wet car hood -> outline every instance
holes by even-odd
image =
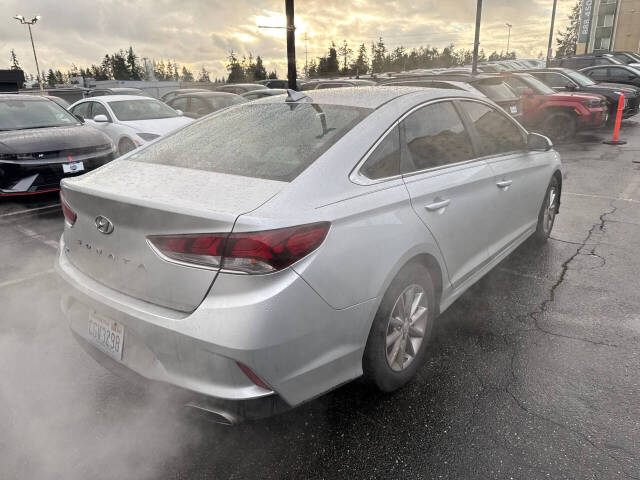
[[[559,92],[552,94],[548,95],[550,99],[559,100],[578,101],[589,100],[604,100],[604,97],[594,92],[588,92],[581,91],[577,92]]]
[[[587,87],[585,89],[592,93],[612,93],[615,91],[623,91],[627,94],[632,91],[635,97],[640,91],[639,89],[630,85],[613,83],[599,83],[599,84]]]
[[[87,125],[74,125],[70,126],[6,131],[0,131],[0,153],[12,154],[46,152],[98,146],[113,143],[106,135]]]

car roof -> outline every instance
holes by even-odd
[[[460,90],[417,87],[391,86],[368,86],[364,87],[350,87],[330,89],[310,90],[302,92],[316,104],[331,105],[341,105],[361,108],[376,109],[397,98],[412,95],[419,95],[422,101],[453,96],[479,98],[479,95]],[[282,103],[282,99],[274,96],[256,100],[251,103]]]
[[[16,95],[18,94],[4,94],[0,93],[0,101],[12,100],[16,100],[16,99],[24,101],[53,101],[44,96],[36,95],[22,94]]]
[[[178,98],[189,96],[200,97],[239,97],[240,95],[228,92],[212,91],[196,91],[194,92],[186,92],[188,93],[178,95],[171,100],[172,101]],[[259,90],[262,91],[262,89]]]
[[[125,95],[106,95],[100,96],[88,97],[79,101],[91,101],[100,100],[109,102],[116,101],[124,101],[122,100],[131,101],[156,100],[158,100],[152,97],[143,96]]]
[[[264,85],[256,83],[228,83],[218,87],[218,88],[230,86],[231,87],[258,87],[263,86],[261,87],[268,88],[264,86]]]
[[[143,90],[138,88],[132,87],[111,87],[107,88],[96,88],[96,90],[109,90],[115,92],[130,91],[143,92]]]

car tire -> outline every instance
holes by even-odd
[[[365,381],[383,392],[391,392],[405,385],[414,377],[419,367],[423,364],[437,311],[433,283],[427,268],[419,263],[411,263],[403,268],[394,279],[384,295],[373,322],[363,356],[363,370]],[[404,301],[411,305],[405,310],[402,306]],[[419,294],[423,295],[417,300]]]
[[[136,147],[134,143],[129,139],[128,138],[124,138],[122,139],[121,139],[118,145],[118,152],[119,156],[121,156],[135,149]]]
[[[540,209],[536,230],[533,236],[534,243],[543,244],[547,241],[551,234],[557,213],[558,213],[560,196],[560,187],[559,182],[555,176],[551,180],[545,194],[543,202]]]
[[[542,133],[555,142],[565,142],[574,138],[577,131],[577,123],[575,115],[560,111],[548,113],[542,123]]]

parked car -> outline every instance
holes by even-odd
[[[0,197],[33,194],[56,191],[60,188],[60,180],[64,177],[76,175],[94,169],[114,159],[115,147],[112,141],[105,135],[85,124],[54,102],[45,97],[30,95],[0,95]]]
[[[174,98],[168,102],[169,106],[184,113],[185,116],[195,119],[200,118],[211,113],[230,106],[249,101],[242,96],[231,93],[208,91],[210,92],[197,92],[181,95]],[[260,89],[259,92],[272,90],[266,89]]]
[[[580,70],[580,72],[597,82],[624,84],[640,87],[640,70],[627,65],[618,65],[614,66],[604,66],[590,67]]]
[[[189,88],[179,89],[171,91],[165,94],[161,97],[161,101],[167,103],[171,100],[179,95],[200,92],[210,92],[212,91],[207,89]]]
[[[270,88],[266,90],[256,90],[243,94],[242,97],[250,101],[272,96],[287,94],[287,89],[280,89]]]
[[[623,84],[613,83],[597,83],[587,76],[582,73],[570,69],[558,68],[529,70],[528,72],[548,85],[556,91],[567,91],[583,93],[594,93],[599,94],[605,97],[609,111],[609,121],[612,122],[615,118],[621,91],[625,93],[625,103],[623,113],[623,118],[628,118],[639,113],[640,97],[640,89]]]
[[[302,85],[300,90],[303,91],[321,89],[343,88],[348,87],[358,87],[373,86],[377,83],[371,80],[357,79],[333,79],[331,80],[314,80],[307,82]]]
[[[117,147],[118,155],[122,155],[162,136],[193,121],[192,119],[182,116],[176,111],[159,100],[143,96],[113,95],[102,97],[95,97],[76,102],[69,108],[70,112],[77,116],[107,135]]]
[[[61,196],[66,221],[56,268],[64,282],[62,306],[77,340],[106,366],[185,389],[191,406],[216,413],[222,421],[233,422],[240,415],[266,414],[300,404],[362,375],[384,392],[400,388],[414,376],[425,359],[434,322],[461,294],[530,237],[541,243],[549,237],[560,203],[562,180],[560,160],[547,138],[527,131],[493,102],[470,93],[438,89],[367,87],[292,94],[239,105],[209,116],[122,159],[81,182],[65,179]]]
[[[263,85],[253,83],[255,84],[226,84],[216,88],[216,91],[237,94],[235,95],[240,95],[247,92],[260,89],[266,89],[267,87]]]
[[[624,64],[640,64],[640,56],[638,53],[626,51],[616,51],[611,53],[617,60]]]
[[[288,89],[288,80],[284,79],[269,79],[265,80],[261,80],[254,83],[263,85],[268,88],[273,89]],[[300,90],[302,83],[298,80],[296,80],[297,89]]]
[[[517,93],[521,96],[523,109],[522,123],[534,131],[538,131],[555,141],[565,141],[574,137],[579,130],[598,128],[606,124],[608,117],[608,107],[605,99],[602,95],[572,92],[557,92],[540,80],[527,73],[512,72],[495,75],[500,78]]]
[[[611,53],[593,53],[591,54],[587,54],[575,55],[551,59],[550,66],[555,67],[570,68],[568,69],[580,70],[586,67],[604,65],[623,65],[624,63],[619,60]]]
[[[391,85],[420,86],[427,87],[431,81],[444,82],[450,81],[468,84],[499,105],[512,116],[517,119],[521,119],[522,115],[522,105],[519,96],[499,78],[486,74],[479,74],[475,75],[462,73],[451,73],[443,72],[437,75],[419,76],[408,76],[385,82],[383,85]]]
[[[118,87],[116,88],[97,88],[92,90],[87,93],[86,97],[92,97],[114,95],[129,95],[148,96],[147,93],[142,90],[137,88],[127,87]]]

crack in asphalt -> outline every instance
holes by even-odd
[[[562,263],[562,269],[559,277],[551,287],[547,298],[543,300],[536,310],[526,313],[524,316],[532,319],[536,330],[548,335],[584,342],[596,345],[616,348],[618,345],[594,341],[582,338],[551,332],[541,327],[538,318],[547,312],[549,305],[555,301],[555,295],[556,291],[564,281],[571,264],[579,255],[584,255],[583,250],[589,241],[597,231],[603,232],[607,221],[606,217],[615,213],[617,209],[614,199],[610,203],[610,210],[603,212],[599,217],[600,222],[593,224],[582,242],[576,243],[578,247],[572,255]],[[626,465],[606,449],[614,449],[630,453],[620,447],[604,444],[604,448],[599,446],[585,434],[564,424],[543,415],[529,408],[511,391],[510,387],[518,378],[515,367],[515,363],[518,353],[516,342],[511,343],[504,334],[504,342],[512,351],[510,366],[510,378],[504,388],[504,392],[510,396],[518,408],[530,415],[565,430],[582,439],[595,449],[608,457],[616,463],[629,478],[640,480],[639,476],[634,476],[625,469]],[[600,257],[606,264],[606,259],[595,253],[596,248],[601,242],[596,242],[588,254]],[[534,331],[530,330],[519,330],[518,332]],[[522,318],[523,314],[516,317]]]

